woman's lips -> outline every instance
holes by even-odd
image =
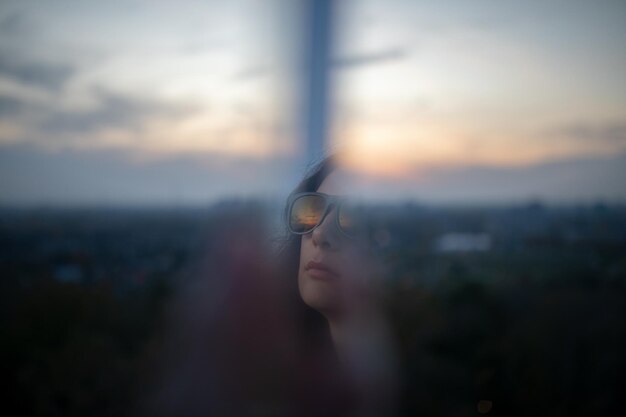
[[[312,278],[320,280],[324,280],[328,281],[337,279],[339,276],[334,270],[327,265],[321,262],[311,261],[305,265],[305,270]]]

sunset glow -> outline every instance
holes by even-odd
[[[346,152],[346,164],[367,177],[419,182],[440,170],[485,167],[509,170],[569,160],[615,158],[626,153],[626,54],[623,49],[625,7],[604,1],[597,5],[536,4],[526,9],[512,3],[454,1],[454,5],[425,2],[348,0],[338,8],[332,76],[330,148]],[[301,10],[290,1],[180,2],[116,2],[100,5],[69,2],[7,2],[0,7],[2,65],[0,69],[0,149],[61,154],[113,152],[138,160],[166,161],[181,158],[233,161],[246,159],[273,166],[276,159],[298,161],[302,154],[302,100],[298,76],[302,60]]]

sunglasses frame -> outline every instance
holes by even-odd
[[[350,239],[354,239],[357,237],[346,232],[340,225],[339,217],[342,204],[346,202],[346,198],[318,192],[302,192],[291,195],[288,200],[287,225],[290,232],[297,235],[305,235],[311,233],[322,224],[334,206],[336,207],[335,218],[335,227],[346,237]],[[291,226],[291,218],[294,205],[297,200],[307,196],[315,196],[324,198],[325,205],[318,223],[309,230],[305,232],[298,232],[293,230]]]

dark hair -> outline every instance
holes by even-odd
[[[317,311],[307,306],[301,298],[298,287],[298,273],[300,261],[301,236],[292,234],[287,231],[285,226],[286,235],[279,256],[282,271],[281,275],[287,280],[286,284],[293,299],[295,315],[300,335],[301,342],[309,346],[330,345],[330,335],[326,319]],[[322,183],[336,167],[336,156],[328,156],[312,167],[305,177],[292,192],[291,195],[302,192],[316,192]],[[287,217],[288,206],[285,206],[284,213],[285,221]]]

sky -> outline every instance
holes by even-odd
[[[6,1],[0,3],[0,205],[147,204],[202,204],[229,197],[281,195],[294,186],[304,171],[300,130],[306,16],[296,0],[175,1]],[[345,151],[347,166],[357,174],[367,193],[385,198],[434,202],[581,201],[626,201],[626,147],[626,3],[622,1],[477,1],[345,0],[337,3],[333,39],[330,150]]]

